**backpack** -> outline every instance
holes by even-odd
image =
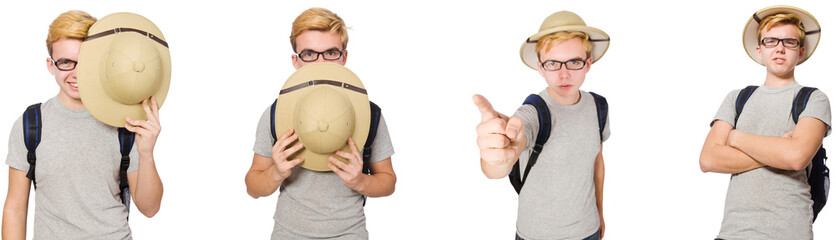
[[[42,125],[41,116],[41,103],[30,105],[23,115],[23,120],[24,142],[28,151],[27,156],[27,160],[29,164],[29,168],[26,177],[31,180],[35,190],[37,190],[37,183],[35,174],[36,160],[36,149],[40,142]],[[127,170],[130,164],[130,154],[135,138],[135,134],[124,128],[118,128],[118,137],[121,155],[119,177],[119,183],[120,195],[121,202],[126,206],[126,212],[130,212],[130,207],[131,195],[127,178]]]
[[[525,100],[523,104],[529,104],[535,107],[538,115],[539,130],[537,134],[536,140],[529,158],[524,175],[521,176],[519,160],[515,163],[509,175],[509,179],[516,192],[519,194],[524,184],[531,169],[536,163],[545,143],[549,139],[551,130],[551,118],[550,112],[544,100],[538,94],[530,94]],[[600,140],[603,140],[603,129],[607,121],[608,109],[606,98],[593,92],[588,92],[593,96],[595,103],[598,117],[599,135]]]
[[[381,114],[381,110],[378,105],[370,101],[370,126],[369,131],[366,142],[363,147],[363,164],[362,173],[369,175],[373,175],[370,169],[370,163],[372,151],[372,143],[374,142],[380,119]],[[274,145],[278,139],[276,135],[275,122],[275,111],[277,103],[277,100],[275,100],[270,109],[270,119],[271,135],[273,139]],[[364,194],[363,199],[363,204],[364,206],[366,201],[366,197]]]
[[[829,177],[829,170],[826,165],[826,150],[821,146],[811,161],[812,166],[811,170],[807,173],[808,179],[807,181],[811,188],[810,192],[813,202],[814,222],[818,214],[822,209],[826,203],[829,193],[829,188],[830,184]],[[803,87],[794,98],[791,113],[793,121],[797,124],[799,116],[804,110],[809,99],[813,92],[818,89],[811,87]],[[758,86],[748,86],[741,90],[736,101],[735,108],[736,113],[735,118],[735,127],[738,118],[744,106],[748,99]]]

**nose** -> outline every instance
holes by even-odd
[[[570,70],[567,69],[566,66],[563,66],[562,68],[557,71],[558,75],[560,78],[561,79],[568,79],[570,76]]]
[[[778,52],[784,53],[786,49],[786,48],[783,41],[774,48],[776,48],[775,51]]]

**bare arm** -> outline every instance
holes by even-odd
[[[245,183],[247,187],[247,193],[254,198],[268,196],[275,192],[284,180],[291,176],[291,169],[302,162],[302,158],[291,160],[286,160],[289,156],[303,148],[303,144],[299,143],[290,148],[285,148],[290,144],[297,140],[298,136],[293,133],[293,129],[290,129],[282,135],[274,145],[271,150],[272,154],[272,158],[265,157],[254,153],[253,158],[253,162],[245,177]]]
[[[473,96],[473,100],[479,109],[483,120],[477,126],[476,131],[478,136],[476,141],[480,151],[480,162],[481,168],[486,177],[493,179],[503,178],[509,174],[522,152],[525,146],[527,141],[522,120],[518,117],[509,118],[501,113],[496,112],[488,101],[482,96],[477,94]]]
[[[744,172],[764,166],[764,165],[743,152],[728,145],[727,142],[729,135],[733,128],[732,125],[724,121],[716,120],[715,121],[706,139],[700,155],[699,163],[702,171],[705,172],[728,173],[739,173]]]
[[[9,178],[8,191],[3,213],[2,228],[2,239],[19,240],[25,239],[26,235],[27,214],[30,188],[30,181],[26,176],[26,172],[9,167]]]
[[[605,223],[603,213],[603,192],[605,171],[603,155],[603,144],[601,144],[601,150],[597,156],[595,160],[594,167],[594,174],[593,181],[594,179],[595,188],[596,204],[598,209],[600,222],[600,239],[602,239],[604,235],[605,227]]]
[[[766,165],[780,169],[797,171],[806,168],[810,161],[817,151],[821,144],[826,132],[826,125],[818,119],[811,117],[803,117],[798,123],[792,133],[787,137],[778,137],[764,136],[749,134],[738,131],[731,131],[729,138],[729,144],[761,162]]]
[[[136,141],[139,158],[138,170],[127,174],[127,177],[132,197],[138,210],[147,217],[152,217],[159,211],[163,192],[163,185],[156,168],[153,152],[157,137],[161,131],[161,127],[159,119],[158,104],[153,96],[150,100],[144,100],[142,104],[146,114],[147,121],[126,118],[127,124],[124,128],[136,134]]]

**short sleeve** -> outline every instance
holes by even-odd
[[[831,112],[830,107],[829,100],[825,93],[819,90],[812,92],[805,109],[799,116],[799,119],[806,117],[813,117],[821,121],[826,124],[826,136],[830,135],[831,129]]]
[[[260,155],[264,157],[271,158],[272,156],[273,137],[272,136],[270,122],[270,111],[271,105],[266,108],[258,122],[256,130],[255,139],[253,150],[255,153]]]
[[[734,121],[736,113],[735,108],[735,104],[737,96],[741,90],[734,90],[729,92],[723,101],[714,118],[711,122],[709,126],[713,126],[714,122],[718,120],[724,121],[728,123],[733,126],[735,125],[735,121]]]
[[[513,116],[521,118],[523,122],[524,127],[524,131],[527,142],[526,143],[525,150],[533,147],[535,143],[537,134],[539,130],[539,121],[536,110],[534,106],[529,104],[524,104],[516,110]]]
[[[19,117],[15,122],[11,129],[8,144],[8,152],[6,162],[7,165],[15,169],[21,170],[28,173],[29,165],[26,158],[28,151],[25,146],[23,134],[22,117]]]
[[[382,113],[381,114],[380,119],[375,138],[374,142],[372,144],[372,152],[370,162],[379,162],[391,157],[394,153],[394,149],[391,140],[387,125]],[[362,151],[362,146],[357,146],[360,151]]]
[[[612,111],[607,111],[608,113],[608,115],[605,120],[604,128],[602,132],[602,142],[604,142],[609,138],[610,134],[610,124],[609,126],[610,118],[611,118],[609,113],[612,113]]]

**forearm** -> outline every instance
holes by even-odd
[[[381,172],[379,173],[375,173],[371,175],[361,175],[361,186],[358,192],[368,197],[382,197],[391,195],[395,189],[396,178],[394,174],[386,172]]]
[[[749,171],[758,168],[763,167],[764,165],[741,151],[727,145],[715,144],[711,146],[705,146],[700,156],[700,165],[703,172],[727,173],[734,174]]]
[[[247,191],[250,196],[254,198],[265,197],[270,195],[274,193],[279,187],[282,183],[284,179],[277,173],[276,166],[274,165],[269,168],[262,170],[252,170],[246,174],[245,181],[247,187]]]
[[[490,179],[498,179],[503,178],[508,175],[511,171],[513,167],[516,162],[516,159],[507,163],[503,164],[492,165],[480,158],[481,168],[485,176]]]
[[[156,168],[153,155],[139,156],[139,166],[137,172],[137,177],[134,198],[135,203],[138,210],[148,217],[152,217],[159,211],[163,194],[163,185]]]
[[[24,205],[22,209],[15,207],[10,207],[7,198],[7,202],[4,208],[3,214],[2,227],[2,239],[6,239],[15,240],[19,239],[21,240],[25,239],[26,235],[27,211],[28,206]]]
[[[764,136],[749,134],[739,131],[733,131],[730,135],[730,139],[729,143],[732,147],[736,148],[762,163],[769,166],[786,170],[799,170],[805,168],[816,151],[804,151],[805,149],[802,142],[797,139],[785,137],[778,137]]]
[[[598,210],[600,220],[603,219],[603,202],[604,182],[605,170],[603,158],[602,153],[600,153],[596,159],[594,166],[594,175],[593,177],[595,188],[596,203]]]

